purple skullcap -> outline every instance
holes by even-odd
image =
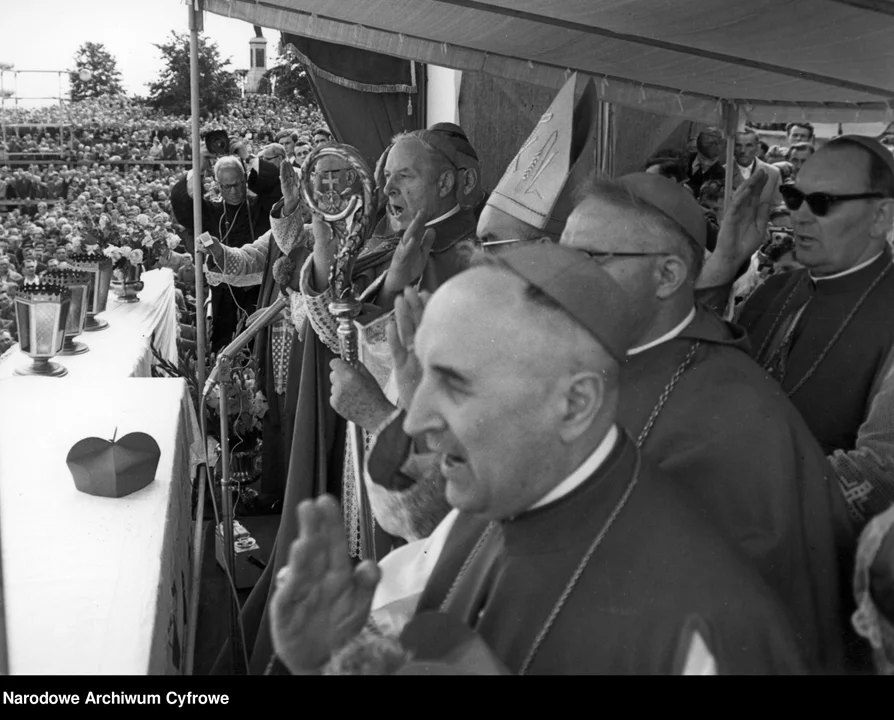
[[[850,135],[842,135],[832,139],[826,145],[826,147],[833,147],[850,144],[854,144],[858,145],[879,159],[889,168],[890,172],[894,175],[894,156],[887,147],[878,140],[872,137],[852,134]]]
[[[629,317],[630,299],[624,290],[603,268],[580,252],[550,243],[526,246],[508,250],[496,257],[497,262],[536,288],[562,308],[565,313],[587,331],[619,362],[623,362],[633,339],[630,335],[631,322]]]
[[[704,212],[692,195],[684,187],[670,179],[657,174],[641,173],[632,173],[619,178],[619,182],[635,197],[652,206],[673,221],[695,242],[702,248],[706,248],[707,238],[707,228]]]

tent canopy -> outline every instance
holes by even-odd
[[[802,119],[830,122],[891,122],[894,118],[894,3],[890,0],[756,0],[746,3],[712,0],[204,0],[207,11],[286,32],[450,68],[481,72],[558,89],[573,70],[593,75],[603,100],[659,113],[681,116],[715,124],[722,122],[725,100],[738,106],[740,116],[755,122],[786,122]]]

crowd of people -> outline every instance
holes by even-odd
[[[13,308],[16,288],[40,278],[47,269],[66,264],[67,256],[82,249],[91,229],[98,227],[102,217],[124,237],[145,235],[170,238],[176,248],[179,297],[183,320],[194,318],[194,270],[188,260],[192,247],[192,235],[173,213],[171,190],[183,173],[185,161],[191,161],[188,118],[162,115],[129,98],[100,98],[65,105],[28,109],[6,109],[2,117],[8,141],[0,147],[0,353],[4,352],[18,339]],[[278,120],[289,122],[291,145],[329,136],[317,108],[296,107],[271,95],[247,95],[226,114],[205,118],[202,134],[222,129],[247,157],[262,154],[266,147],[272,147],[274,156],[283,146],[275,142],[281,130]],[[210,172],[202,181],[207,199],[220,202],[221,189]],[[66,130],[38,126],[58,122],[72,123]]]
[[[230,147],[205,173],[200,250],[211,292],[211,349],[223,347],[251,313],[285,294],[289,307],[256,338],[259,384],[270,408],[264,419],[262,488],[283,511],[272,557],[242,612],[250,672],[303,674],[648,674],[856,674],[894,671],[894,327],[888,317],[893,298],[894,154],[877,139],[845,134],[818,148],[809,123],[791,125],[782,161],[752,127],[737,131],[732,172],[722,164],[727,139],[715,127],[702,130],[689,149],[659,151],[640,171],[614,180],[594,176],[592,164],[597,95],[593,80],[570,77],[493,190],[480,187],[481,167],[487,160],[458,125],[444,123],[396,136],[377,163],[377,216],[355,262],[336,261],[337,231],[309,210],[299,189],[302,161],[311,149],[332,139],[323,126],[270,120],[263,145],[228,128]],[[64,262],[87,214],[106,214],[111,222],[192,236],[192,175],[144,165],[120,173],[99,165],[75,168],[64,201],[7,214],[0,244],[0,323],[15,285],[39,276],[41,263]],[[350,285],[363,302],[359,364],[343,359],[332,281]],[[314,171],[319,200],[337,204],[357,189],[356,173],[340,159],[328,155]],[[569,141],[554,144],[550,173],[531,172],[555,136]],[[188,253],[171,252],[172,266],[188,268]],[[230,653],[222,653],[216,672],[233,672]],[[732,200],[724,207],[726,177],[733,177]]]
[[[342,360],[332,284],[352,263],[335,263],[334,229],[307,215],[291,163],[282,161],[267,231],[237,245],[226,238],[246,200],[239,190],[246,173],[235,163],[216,168],[234,193],[206,212],[222,219],[208,241],[208,270],[223,284],[259,286],[258,308],[285,292],[291,307],[260,340],[271,419],[264,426],[264,483],[281,493],[282,514],[273,557],[242,612],[252,672],[389,674],[428,671],[440,660],[442,673],[852,673],[891,672],[894,583],[894,442],[890,422],[894,392],[894,328],[886,318],[894,295],[890,233],[894,220],[894,156],[879,140],[846,134],[815,148],[808,124],[790,128],[791,176],[761,159],[760,132],[747,127],[736,133],[733,199],[723,211],[704,202],[708,184],[725,182],[722,133],[709,127],[695,139],[694,153],[669,168],[668,153],[649,160],[641,172],[613,180],[592,176],[592,148],[595,87],[575,76],[564,87],[491,193],[479,186],[482,157],[459,126],[444,123],[395,137],[377,164],[379,217],[348,278],[363,301],[360,365]],[[327,157],[321,199],[350,193],[356,179],[348,165]],[[565,135],[548,176],[534,172],[546,138]],[[756,261],[761,272],[746,291],[735,287]],[[217,671],[232,671],[223,652]],[[261,183],[263,164],[247,182]]]

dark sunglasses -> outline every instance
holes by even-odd
[[[793,185],[784,185],[779,188],[786,207],[793,211],[797,210],[801,207],[802,203],[806,201],[809,209],[815,216],[820,217],[826,216],[830,211],[833,205],[842,202],[863,199],[876,199],[885,198],[883,194],[877,192],[873,193],[846,194],[838,195],[818,192],[806,194]]]

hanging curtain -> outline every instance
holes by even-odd
[[[315,97],[336,140],[356,147],[373,167],[395,133],[425,128],[425,74],[423,65],[385,55],[290,34],[283,33],[283,44],[292,46],[298,59],[306,68]]]

